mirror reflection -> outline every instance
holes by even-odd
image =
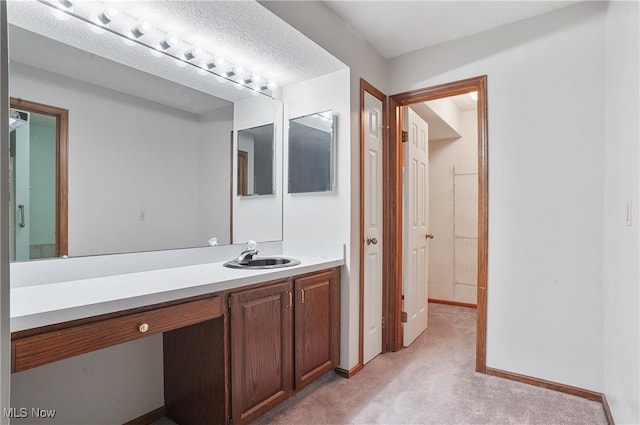
[[[77,256],[205,246],[214,236],[220,245],[231,243],[231,157],[235,102],[252,94],[232,89],[234,98],[214,97],[208,84],[234,85],[231,81],[220,82],[214,77],[198,75],[194,70],[169,64],[180,81],[198,81],[188,87],[55,40],[49,36],[52,27],[47,27],[47,36],[13,23],[9,12],[10,97],[15,110],[29,114],[32,119],[11,131],[12,192],[11,215],[13,260],[22,260],[66,255]],[[273,161],[274,127],[272,123],[242,133],[261,140],[270,134],[270,148],[258,142],[249,160],[254,164],[247,194],[273,194]],[[122,46],[132,56],[138,55],[148,61],[171,61],[166,58],[154,58],[140,46],[127,46],[114,34],[87,34],[87,38],[96,36],[107,47]],[[66,22],[55,24],[60,32],[67,31]],[[38,17],[39,25],[52,14]],[[263,156],[271,156],[271,161],[262,161]],[[62,138],[67,144],[60,148]]]
[[[274,192],[274,124],[269,124],[238,131],[237,168],[238,190],[238,195],[242,196],[263,195],[272,195]]]
[[[332,111],[326,111],[289,120],[289,159],[288,192],[293,193],[320,192],[333,190],[334,184],[334,172],[335,154],[333,125],[334,121]]]

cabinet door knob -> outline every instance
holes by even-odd
[[[435,237],[431,234],[426,234],[425,237],[427,239],[432,239]]]
[[[366,244],[369,245],[373,244],[374,245],[378,243],[378,242],[377,238],[373,237],[374,238],[368,237],[366,239]]]
[[[144,333],[146,333],[149,329],[149,325],[147,323],[143,323],[139,325],[139,332]]]
[[[287,296],[288,294],[289,303],[287,307],[288,308],[294,307],[293,306],[293,293],[290,291],[286,291]]]

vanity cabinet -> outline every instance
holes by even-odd
[[[295,294],[297,298],[295,307],[295,389],[299,390],[339,365],[340,345],[339,347],[340,315],[339,271],[335,269],[329,271],[305,276],[295,279]]]
[[[247,423],[256,418],[290,396],[293,390],[293,295],[291,281],[280,281],[258,288],[234,293],[230,295],[232,387],[232,408],[234,424]]]
[[[154,334],[163,334],[164,406],[131,421],[132,424],[150,423],[164,415],[180,424],[236,424],[249,423],[338,365],[339,357],[340,267],[213,293],[18,331],[12,333],[12,372],[18,372]]]
[[[233,424],[249,423],[268,411],[294,393],[337,366],[339,359],[339,268],[286,280],[273,282],[257,288],[235,292],[230,295],[231,341],[231,375]]]

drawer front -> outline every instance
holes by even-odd
[[[187,326],[222,316],[222,302],[219,296],[209,298],[132,314],[115,318],[107,319],[35,335],[12,341],[12,372],[17,372],[48,363],[97,350],[139,338]]]

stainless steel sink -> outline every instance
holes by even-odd
[[[266,269],[288,267],[300,264],[300,261],[295,259],[284,257],[256,257],[246,261],[244,264],[240,264],[237,260],[232,260],[223,264],[225,267],[243,269]]]

